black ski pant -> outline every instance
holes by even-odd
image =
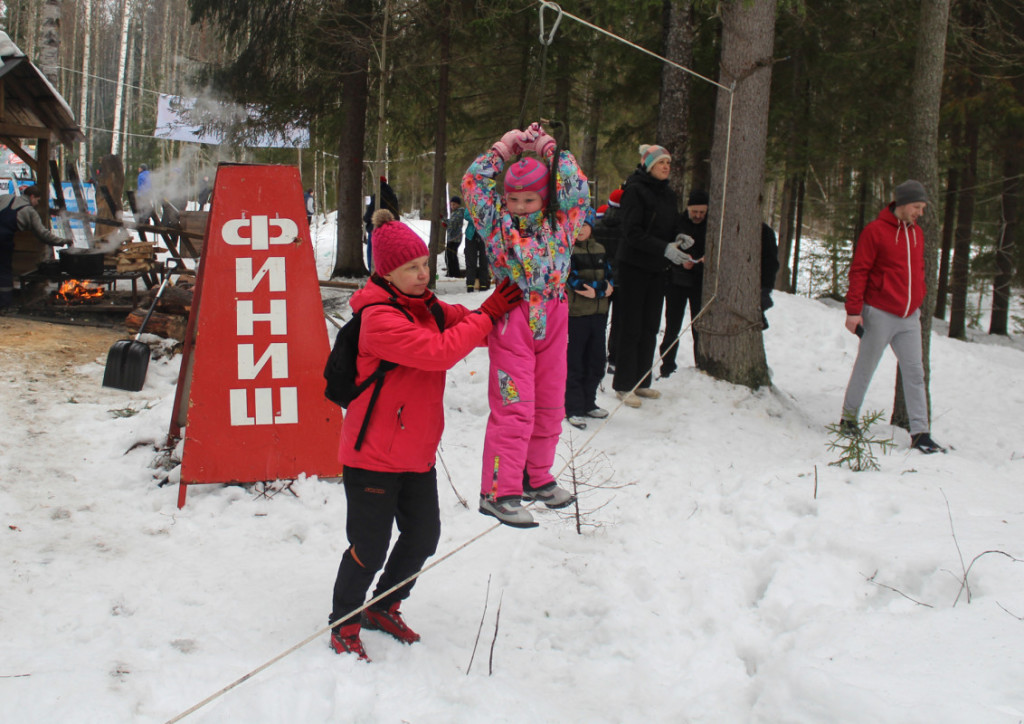
[[[616,314],[619,327],[619,339],[617,344],[613,390],[627,392],[635,387],[650,387],[652,377],[649,373],[654,359],[661,319],[667,272],[650,272],[619,261],[619,279],[621,286],[616,287]]]
[[[605,333],[607,325],[607,314],[593,314],[583,316],[569,317],[569,335],[567,357],[567,378],[565,400],[566,417],[581,416],[596,408],[596,393],[605,371]]]
[[[487,289],[490,285],[488,261],[483,241],[479,237],[472,239],[467,239],[465,244],[466,277],[467,289],[472,290],[475,282],[479,281],[479,289]]]
[[[347,503],[346,529],[349,545],[342,558],[334,587],[331,623],[361,607],[366,599],[366,594],[377,572],[384,568],[372,597],[377,596],[421,570],[426,560],[435,553],[440,536],[440,523],[436,471],[392,473],[373,471],[345,466],[342,471]],[[387,595],[374,607],[387,607],[408,597],[414,584],[414,579]],[[388,552],[393,524],[397,524],[399,536],[389,556]],[[356,623],[357,618],[346,623]]]
[[[446,274],[449,277],[462,277],[464,275],[460,268],[458,250],[462,240],[453,242],[451,241],[447,242],[445,250]]]
[[[681,286],[670,282],[666,285],[665,306],[665,329],[659,351],[662,357],[660,373],[664,376],[677,370],[676,357],[679,345],[675,343],[683,324],[687,304],[689,304],[691,324],[694,317],[701,311],[702,285]],[[696,328],[691,325],[690,329],[693,339],[694,360],[696,360],[698,338]]]

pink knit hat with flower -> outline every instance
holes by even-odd
[[[393,216],[386,209],[375,211],[372,221],[374,227],[371,239],[375,272],[381,276],[385,276],[399,267],[417,258],[428,256],[428,248],[424,241],[408,226],[402,222],[393,220]]]
[[[504,191],[506,195],[515,192],[535,192],[539,194],[543,202],[547,203],[548,191],[548,167],[533,157],[525,157],[510,166],[507,170],[504,179]]]

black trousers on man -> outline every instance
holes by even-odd
[[[663,305],[666,272],[650,272],[620,261],[616,291],[615,313],[619,336],[617,344],[613,390],[618,391],[630,391],[639,383],[639,387],[650,387],[651,379],[650,371],[655,355]]]
[[[701,309],[702,285],[681,286],[670,282],[666,285],[665,306],[665,329],[659,349],[662,360],[660,370],[661,376],[666,377],[677,370],[676,357],[679,345],[675,341],[682,328],[687,304],[689,304],[691,322]],[[691,326],[690,330],[693,338],[694,359],[696,360],[698,336],[695,327]]]
[[[363,606],[367,592],[377,572],[384,568],[373,595],[375,597],[421,570],[426,560],[435,553],[440,536],[440,524],[436,472],[433,467],[427,472],[386,473],[344,466],[343,479],[347,501],[346,529],[349,545],[342,558],[334,587],[331,623]],[[387,607],[408,597],[414,584],[414,579],[389,594],[374,606]],[[393,524],[397,524],[399,536],[389,556],[388,552]]]

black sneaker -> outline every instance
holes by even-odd
[[[930,436],[929,432],[921,432],[911,436],[911,447],[919,450],[924,454],[931,454],[940,452],[945,453],[947,450],[933,440]]]

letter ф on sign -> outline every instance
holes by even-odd
[[[334,477],[342,475],[337,453],[342,411],[323,396],[322,371],[330,350],[298,169],[286,166],[221,165],[216,176],[214,197],[194,294],[171,429],[172,438],[185,426],[178,507],[184,506],[187,485],[203,483],[246,483],[294,478],[301,474]]]

